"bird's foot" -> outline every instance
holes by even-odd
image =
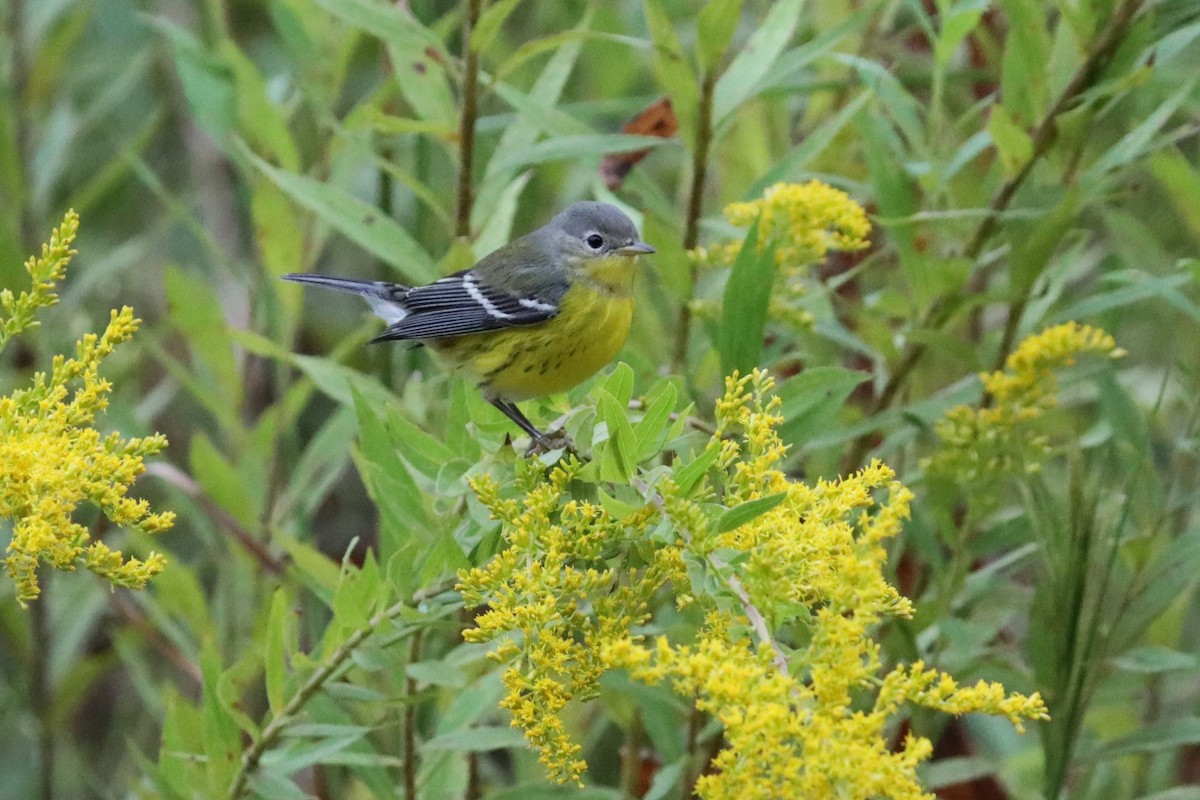
[[[534,437],[526,451],[526,457],[538,456],[559,449],[574,453],[574,445],[572,440],[565,430],[561,429],[549,433]]]

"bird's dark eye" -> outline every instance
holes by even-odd
[[[598,250],[604,245],[604,238],[598,234],[591,234],[585,240],[587,245],[594,250]]]

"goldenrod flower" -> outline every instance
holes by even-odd
[[[864,209],[844,192],[815,179],[804,184],[778,183],[766,189],[761,200],[731,203],[724,210],[725,216],[734,226],[747,227],[759,219],[758,239],[760,251],[773,242],[775,246],[775,258],[780,267],[808,267],[823,260],[829,251],[853,252],[869,247],[870,223]],[[731,260],[740,249],[741,243],[730,245],[725,257]]]
[[[810,268],[824,260],[830,251],[853,252],[869,248],[871,227],[865,209],[844,192],[816,179],[804,184],[778,183],[766,189],[761,200],[731,203],[723,210],[727,219],[736,226],[748,227],[758,220],[757,252],[773,245],[777,270],[768,310],[769,318],[790,327],[802,329],[811,327],[814,317],[801,306],[807,291],[805,284],[810,278]],[[742,240],[693,250],[689,255],[697,264],[730,265],[736,259],[743,245]],[[711,300],[695,300],[697,316],[716,316],[716,303]]]
[[[4,567],[16,585],[18,600],[24,603],[39,596],[36,568],[41,563],[72,571],[79,562],[114,585],[140,588],[164,567],[165,559],[152,552],[145,561],[126,557],[99,541],[90,541],[89,530],[72,518],[81,503],[93,504],[115,525],[152,533],[170,528],[174,514],[151,512],[147,502],[127,497],[128,488],[143,471],[143,457],[159,452],[167,443],[161,435],[126,440],[116,433],[105,436],[93,427],[97,413],[105,409],[112,384],[99,376],[100,365],[116,345],[130,338],[140,324],[129,307],[113,312],[102,335],[88,334],[77,344],[75,357],[55,356],[50,373],[36,373],[31,386],[0,398],[0,518],[12,521],[12,535]],[[0,302],[9,316],[0,323],[0,349],[10,337],[35,324],[34,311],[57,302],[54,288],[74,252],[70,248],[79,220],[71,211],[40,256],[26,263],[34,288],[16,298],[7,290],[0,294]]]
[[[585,766],[559,712],[571,701],[595,696],[598,679],[607,670],[624,669],[637,681],[666,684],[722,723],[726,744],[695,788],[707,800],[796,797],[924,799],[915,768],[932,753],[929,741],[910,734],[895,750],[887,733],[906,704],[957,714],[982,711],[1014,721],[1047,718],[1040,696],[1008,695],[998,683],[961,687],[951,678],[918,662],[883,672],[873,630],[887,617],[909,617],[914,609],[884,578],[886,540],[899,532],[913,495],[878,461],[848,478],[809,485],[792,481],[779,468],[787,450],[775,432],[781,420],[770,377],[758,372],[729,380],[717,407],[718,429],[701,458],[715,460],[714,479],[684,493],[675,479],[687,465],[654,469],[655,493],[647,505],[618,520],[601,508],[570,496],[570,489],[591,479],[578,462],[570,461],[546,477],[522,464],[512,493],[489,477],[473,483],[481,501],[502,524],[507,548],[486,567],[459,573],[465,601],[488,607],[465,637],[471,641],[499,640],[494,657],[513,662],[503,676],[509,693],[503,701],[556,780],[579,781]],[[706,623],[694,641],[644,637],[653,598],[662,591],[706,606]],[[764,511],[738,525],[722,524],[723,510],[759,501]],[[781,628],[799,632],[790,656],[774,637]]]
[[[1006,360],[1005,370],[979,375],[990,403],[982,407],[964,405],[951,408],[934,428],[942,443],[937,453],[922,464],[927,471],[966,487],[981,483],[994,486],[998,477],[1019,475],[1038,471],[1050,453],[1049,439],[1038,431],[1038,421],[1057,405],[1058,382],[1053,371],[1073,364],[1078,357],[1092,352],[1116,358],[1124,354],[1110,336],[1101,330],[1072,321],[1048,328],[1024,340]]]

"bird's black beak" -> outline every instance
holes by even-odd
[[[641,241],[636,241],[615,250],[615,252],[621,255],[632,256],[656,253],[655,248]]]

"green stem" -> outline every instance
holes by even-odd
[[[707,178],[709,152],[713,133],[712,106],[717,75],[715,70],[708,70],[702,78],[699,97],[696,145],[693,151],[692,175],[683,246],[687,252],[698,246],[699,234],[699,223],[702,212],[704,186]],[[676,337],[672,362],[672,371],[678,373],[682,371],[686,363],[692,319],[690,304],[697,280],[697,265],[690,264],[688,295],[681,306],[676,328]]]
[[[50,653],[52,645],[52,632],[48,623],[49,582],[50,570],[43,570],[39,578],[40,596],[30,604],[30,619],[32,639],[32,651],[30,685],[30,701],[37,719],[37,736],[39,791],[38,797],[42,800],[52,800],[54,792],[55,757],[56,753],[52,714],[53,699],[50,673]]]
[[[644,745],[644,733],[640,711],[636,709],[628,732],[626,737],[621,759],[621,771],[622,795],[629,800],[637,800],[640,796],[638,791],[641,777],[641,752]]]
[[[465,238],[470,237],[470,222],[473,200],[472,170],[476,119],[478,111],[478,56],[471,44],[472,31],[482,11],[483,0],[467,0],[467,12],[464,16],[462,46],[464,57],[464,70],[462,107],[459,132],[460,151],[456,217],[456,235]]]
[[[404,764],[405,800],[417,800],[417,779],[418,759],[416,745],[416,703],[414,699],[417,689],[416,680],[409,676],[406,681],[406,702],[404,716]],[[410,649],[409,664],[416,662],[421,659],[423,631],[419,630],[415,633]]]
[[[681,782],[681,800],[689,800],[693,797],[697,774],[697,767],[696,762],[698,737],[701,725],[701,713],[696,706],[699,697],[694,697],[689,716],[686,743],[686,758],[683,776]]]

